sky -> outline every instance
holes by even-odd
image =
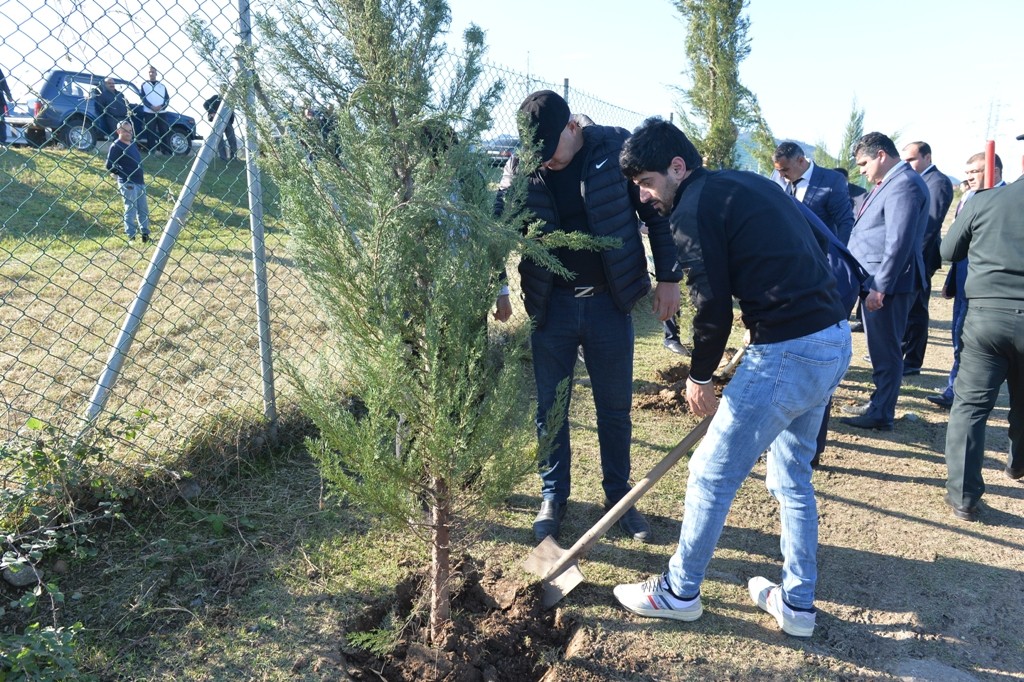
[[[763,113],[776,138],[823,144],[835,155],[854,103],[865,112],[864,128],[897,136],[897,147],[921,139],[932,145],[934,163],[950,175],[961,176],[966,159],[992,138],[1011,178],[1020,174],[1024,143],[1014,138],[1024,132],[1024,89],[1017,62],[1024,5],[1020,0],[979,0],[970,4],[945,0],[750,0],[745,13],[750,19],[750,54],[740,65],[741,82],[759,98]],[[447,40],[456,47],[470,21],[486,31],[487,62],[555,84],[569,78],[571,87],[641,114],[668,115],[676,109],[673,87],[686,86],[685,23],[671,0],[448,0],[453,20]],[[147,64],[153,62],[172,93],[172,108],[206,122],[199,105],[216,87],[180,29],[189,16],[197,16],[228,32],[237,13],[237,0],[0,0],[0,62],[19,101],[48,67],[86,68],[138,82]]]
[[[750,18],[750,54],[740,65],[740,81],[758,97],[764,116],[777,139],[795,139],[824,146],[836,155],[854,103],[865,112],[864,130],[898,135],[897,148],[920,139],[932,145],[934,163],[947,174],[961,178],[966,159],[993,138],[1010,179],[1020,174],[1024,143],[1014,138],[1024,132],[1024,81],[1018,64],[1024,8],[1020,0],[979,0],[969,3],[944,0],[750,0],[744,13]],[[566,77],[574,88],[635,111],[666,116],[676,109],[672,86],[686,86],[685,22],[670,0],[513,0],[449,0],[453,36],[459,36],[471,21],[487,32],[488,60],[559,83]]]

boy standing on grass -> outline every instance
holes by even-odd
[[[105,165],[106,169],[117,178],[119,191],[124,201],[124,218],[125,232],[130,242],[134,239],[137,230],[141,232],[142,243],[149,243],[149,216],[145,185],[140,152],[133,140],[134,130],[130,120],[121,120],[117,126],[117,140],[110,145]]]

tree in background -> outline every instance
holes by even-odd
[[[691,87],[677,89],[683,98],[679,111],[682,128],[702,153],[705,165],[711,168],[732,168],[735,163],[736,141],[741,130],[757,130],[763,123],[756,97],[739,82],[738,64],[749,55],[750,41],[747,35],[750,20],[741,14],[748,0],[677,0],[676,7],[687,21],[686,53],[690,63]]]
[[[770,128],[761,113],[759,104],[754,99],[753,104],[754,123],[750,136],[750,142],[746,144],[746,150],[753,158],[756,164],[755,172],[764,175],[771,175],[774,169],[773,156],[778,144]]]
[[[513,207],[500,222],[492,217],[493,194],[485,178],[487,160],[471,145],[490,124],[490,112],[502,89],[480,83],[483,34],[476,26],[465,31],[463,57],[450,56],[438,40],[451,21],[445,0],[312,0],[303,3],[283,2],[256,21],[264,42],[249,59],[264,93],[272,100],[269,112],[246,112],[260,123],[261,160],[279,186],[284,219],[294,239],[293,251],[326,327],[320,375],[313,380],[295,367],[290,372],[303,406],[321,432],[308,446],[332,488],[359,504],[369,517],[416,535],[430,548],[429,635],[435,646],[443,646],[450,614],[451,558],[487,508],[503,500],[546,453],[532,453],[532,414],[524,365],[527,325],[489,331],[487,322],[509,254],[517,252],[557,271],[559,266],[518,209],[524,189],[522,181],[505,198]],[[297,91],[311,100],[297,111]]]
[[[816,164],[826,168],[845,167],[849,174],[850,182],[861,184],[860,175],[853,158],[852,151],[854,144],[864,135],[863,122],[865,113],[863,109],[858,108],[855,98],[851,106],[851,111],[845,129],[841,145],[837,156],[831,156],[823,142],[819,142],[816,146],[813,159]]]

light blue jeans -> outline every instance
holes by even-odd
[[[781,516],[782,587],[784,600],[792,607],[811,608],[814,601],[818,521],[810,465],[826,405],[847,369],[851,358],[850,328],[845,320],[816,333],[780,343],[750,345],[724,395],[707,433],[691,459],[679,545],[670,561],[668,578],[675,594],[690,598],[698,593],[736,493],[761,454],[770,447],[765,485],[779,503]]]
[[[125,234],[130,238],[135,236],[137,229],[144,235],[149,235],[149,213],[145,185],[133,183],[120,183],[118,187],[124,202],[124,218]]]

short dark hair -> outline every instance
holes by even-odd
[[[644,172],[666,173],[674,157],[682,158],[690,170],[703,166],[701,155],[693,144],[680,129],[673,124],[658,117],[651,117],[644,121],[625,142],[619,157],[621,170],[627,178],[632,179]]]
[[[853,156],[864,155],[875,157],[879,151],[884,151],[889,157],[899,158],[899,154],[892,140],[887,136],[879,132],[871,132],[862,136],[855,144],[853,150]]]
[[[929,144],[925,142],[921,141],[915,141],[907,144],[904,148],[912,145],[916,147],[919,155],[923,156],[932,154],[932,150]]]
[[[847,168],[841,166],[831,169],[841,174],[844,178],[849,179],[849,172]]]
[[[782,143],[778,146],[773,154],[772,160],[776,162],[783,158],[790,159],[794,159],[801,156],[805,156],[804,150],[797,144],[791,141],[787,141]]]
[[[970,164],[980,160],[984,161],[986,157],[985,152],[980,152],[973,155],[968,159],[966,163]],[[1002,171],[1003,169],[1003,164],[998,154],[994,154],[994,163],[995,167]]]

